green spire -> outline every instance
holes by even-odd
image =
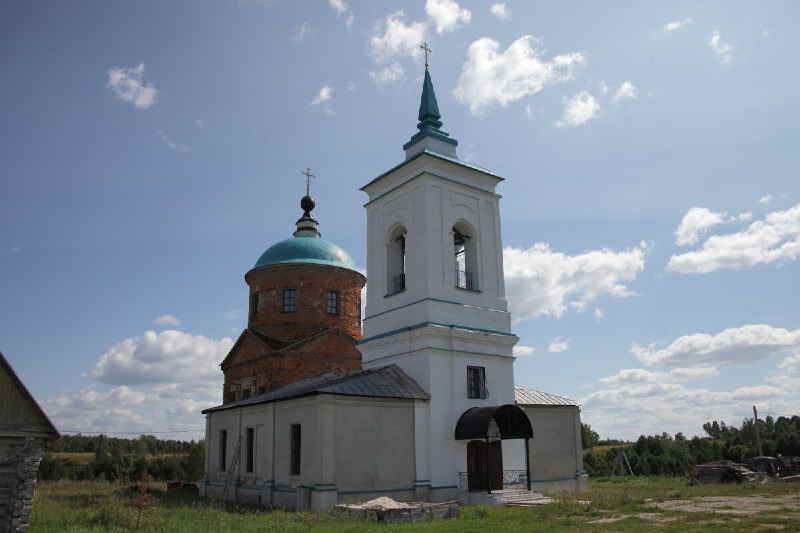
[[[459,143],[454,139],[450,138],[449,134],[441,130],[442,123],[437,101],[431,77],[426,65],[424,81],[419,110],[418,120],[419,120],[417,127],[419,131],[403,146],[404,151],[414,144],[418,141],[426,137],[433,137],[450,145],[455,146]]]
[[[418,119],[420,122],[417,127],[422,130],[428,125],[438,128],[442,126],[441,118],[431,78],[428,70],[426,67]]]

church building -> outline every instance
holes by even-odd
[[[388,496],[396,500],[474,502],[473,494],[502,494],[510,489],[543,492],[586,490],[589,482],[583,470],[579,407],[571,400],[515,385],[513,348],[519,339],[512,333],[504,283],[498,186],[504,179],[485,169],[458,159],[457,141],[444,132],[431,78],[426,65],[416,134],[404,145],[405,161],[365,184],[367,220],[367,292],[365,317],[361,317],[361,291],[366,281],[346,251],[321,237],[308,186],[293,237],[269,247],[245,276],[249,289],[249,323],[221,365],[224,375],[223,404],[206,410],[206,461],[200,490],[206,497],[324,511],[336,504]]]

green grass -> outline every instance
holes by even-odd
[[[163,484],[154,483],[151,493],[159,499],[159,504],[142,511],[140,531],[229,531],[233,532],[266,531],[294,532],[317,531],[361,532],[430,531],[464,532],[509,531],[641,531],[645,529],[672,531],[733,532],[773,527],[791,531],[800,531],[800,484],[780,483],[756,483],[741,485],[686,485],[683,480],[675,478],[602,478],[592,481],[589,493],[557,495],[553,504],[528,508],[462,507],[460,519],[416,524],[383,525],[369,520],[319,513],[299,513],[255,507],[229,505],[222,509],[188,489],[166,492]],[[138,496],[138,492],[124,485],[94,482],[70,483],[41,483],[36,490],[32,532],[135,531],[137,510],[126,504]],[[655,504],[665,500],[695,500],[708,496],[757,496],[765,498],[781,498],[784,503],[775,511],[744,515],[715,511],[693,513],[659,509]],[[724,504],[719,509],[731,506]]]

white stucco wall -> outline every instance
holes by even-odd
[[[532,490],[544,492],[553,492],[585,490],[586,478],[578,473],[583,472],[583,457],[580,428],[580,409],[576,406],[521,406],[531,421],[534,437],[529,444]]]

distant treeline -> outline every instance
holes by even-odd
[[[179,480],[189,482],[196,482],[201,478],[204,470],[204,441],[191,441],[161,440],[151,435],[144,435],[136,439],[111,438],[104,435],[94,436],[64,436],[58,441],[48,444],[39,469],[39,479],[46,481],[69,480],[77,481],[88,480],[97,480],[133,482],[141,479],[145,470],[152,479],[158,481]],[[88,462],[55,456],[50,452],[63,452],[94,453],[94,457]]]
[[[163,440],[151,435],[143,435],[134,439],[111,437],[102,434],[91,436],[79,434],[73,435],[64,435],[59,439],[49,442],[46,446],[46,451],[55,452],[84,452],[118,454],[150,454],[154,455],[167,454],[185,454],[195,445],[195,441]]]
[[[661,436],[640,436],[636,442],[623,448],[635,475],[685,475],[697,464],[726,459],[738,462],[758,455],[755,427],[752,418],[744,421],[741,427],[726,426],[724,422],[708,422],[702,426],[708,437],[694,437],[688,440],[680,432],[673,437],[664,432]],[[774,418],[770,416],[758,421],[763,453],[768,456],[800,456],[800,416]],[[618,455],[618,448],[614,447],[601,454],[585,453],[584,466],[590,476],[610,476]],[[601,441],[589,425],[584,425],[583,432],[585,449],[594,445],[622,444],[618,441],[608,442]]]

